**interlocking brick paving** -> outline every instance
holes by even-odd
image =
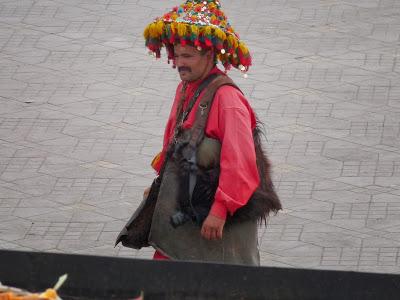
[[[158,61],[148,56],[143,44],[142,31],[146,23],[180,1],[129,0],[36,0],[1,0],[0,8],[0,248],[150,258],[154,252],[149,248],[138,251],[114,245],[115,238],[139,202],[144,188],[150,184],[154,173],[148,164],[161,147],[163,130],[178,80],[177,74],[164,60]],[[259,228],[260,253],[263,265],[274,266],[400,273],[400,43],[400,5],[398,0],[302,0],[231,0],[221,2],[231,22],[253,51],[254,65],[246,80],[236,70],[230,73],[246,94],[265,126],[267,139],[265,145],[274,167],[274,180],[285,209],[270,219],[267,227]]]

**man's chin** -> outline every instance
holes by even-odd
[[[182,81],[195,81],[195,78],[194,80],[193,75],[185,72],[181,72],[183,73],[179,73],[179,75]]]
[[[190,81],[190,75],[185,72],[181,72],[183,73],[179,73],[179,75],[181,79],[181,80],[186,81]]]

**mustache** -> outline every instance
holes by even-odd
[[[178,67],[178,72],[187,71],[187,72],[191,72],[191,68],[189,67]]]

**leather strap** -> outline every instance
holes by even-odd
[[[183,124],[186,120],[191,111],[196,103],[198,98],[202,92],[218,75],[217,73],[214,73],[205,78],[200,84],[194,94],[190,100],[186,110],[181,112],[179,116],[177,116],[177,119],[174,132],[174,139],[172,140],[176,140],[178,136],[181,132]],[[183,99],[180,100],[183,101]]]
[[[196,215],[196,219],[199,221],[201,219],[193,208],[192,203],[192,197],[197,180],[197,169],[196,152],[197,148],[202,141],[204,137],[205,133],[205,128],[209,113],[216,93],[219,88],[224,85],[229,85],[234,87],[241,91],[228,76],[221,75],[215,78],[208,86],[202,97],[197,110],[196,115],[195,121],[191,129],[191,134],[188,147],[188,152],[186,152],[187,157],[189,157],[188,161],[190,162],[189,177],[189,203],[192,207],[192,212]]]
[[[191,137],[189,142],[192,148],[196,149],[203,139],[205,132],[205,128],[208,117],[215,95],[217,91],[221,86],[228,85],[232,86],[241,91],[235,84],[228,76],[222,75],[214,79],[208,86],[202,98],[196,113],[196,118],[191,130]]]

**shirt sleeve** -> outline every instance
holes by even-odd
[[[225,219],[228,213],[231,215],[239,208],[245,205],[255,190],[258,186],[260,181],[256,163],[256,158],[252,130],[255,125],[255,116],[243,95],[233,87],[228,86],[220,88],[215,97],[212,109],[211,109],[207,126],[208,133],[217,137],[221,141],[220,172],[219,183],[211,209],[210,214]]]

